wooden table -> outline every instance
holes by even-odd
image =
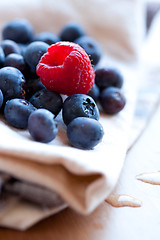
[[[136,180],[136,175],[145,172],[152,172],[160,170],[160,106],[149,125],[147,129],[139,140],[129,152],[127,155],[123,169],[114,193],[123,194],[128,194],[141,200],[143,204],[142,207],[135,208],[127,207],[116,208],[104,202],[89,216],[81,216],[69,208],[43,221],[24,232],[0,228],[0,240],[39,240],[43,239],[52,240],[54,239],[59,240],[107,240],[137,240],[142,239],[149,240],[153,239],[154,240],[159,239],[160,229],[160,185],[153,185]]]

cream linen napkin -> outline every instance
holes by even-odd
[[[66,202],[70,206],[80,213],[87,214],[94,210],[112,191],[116,183],[123,165],[128,145],[128,134],[131,124],[135,102],[137,88],[141,80],[139,72],[138,61],[138,53],[141,46],[144,30],[144,13],[143,2],[136,0],[80,0],[48,0],[22,1],[18,0],[12,1],[7,0],[0,3],[0,28],[7,21],[17,17],[28,18],[35,28],[36,32],[49,30],[58,34],[65,23],[72,20],[80,22],[86,30],[87,34],[95,38],[102,45],[103,57],[99,65],[104,66],[114,66],[119,68],[124,77],[124,86],[123,90],[127,100],[126,108],[120,113],[115,116],[111,117],[101,114],[100,121],[103,125],[105,134],[101,143],[92,150],[82,150],[74,148],[69,145],[63,125],[59,126],[59,133],[55,140],[48,144],[44,144],[33,141],[30,137],[28,132],[14,129],[8,126],[2,118],[0,122],[0,170],[7,172],[20,179],[41,185],[57,192]],[[1,218],[0,224],[12,227],[12,225],[7,223],[3,224],[3,218]],[[27,224],[22,228],[17,224],[15,227],[19,229],[27,229]],[[22,215],[20,220],[23,221]],[[42,219],[41,215],[38,219]]]
[[[141,135],[145,129],[153,115],[155,113],[160,102],[160,87],[159,89],[160,81],[160,70],[159,66],[160,58],[159,44],[160,38],[159,32],[160,24],[160,0],[154,1],[146,1],[146,11],[147,9],[146,16],[146,28],[147,26],[146,36],[143,42],[143,45],[140,52],[139,57],[140,62],[141,66],[141,80],[137,94],[136,105],[130,133],[129,142],[129,149],[131,148]]]

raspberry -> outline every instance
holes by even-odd
[[[79,93],[80,94],[86,94],[90,90],[94,83],[95,74],[90,61],[89,57],[85,51],[77,44],[69,42],[59,42],[52,45],[48,48],[47,53],[44,54],[40,60],[39,64],[37,66],[37,70],[36,72],[39,77],[41,81],[48,90],[59,92],[61,94],[70,95]]]

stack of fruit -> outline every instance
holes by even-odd
[[[67,127],[67,135],[70,142],[74,147],[85,149],[92,149],[102,140],[104,132],[103,128],[99,121],[99,106],[104,113],[111,115],[116,114],[124,108],[126,101],[124,96],[121,91],[123,84],[123,78],[118,69],[112,68],[103,68],[97,67],[101,58],[102,52],[98,43],[92,38],[87,36],[83,28],[78,23],[68,23],[61,31],[59,36],[49,32],[43,32],[37,35],[34,32],[33,26],[25,19],[16,19],[5,24],[2,30],[2,41],[0,45],[0,102],[1,112],[4,116],[7,123],[12,126],[19,129],[27,129],[34,140],[46,143],[52,141],[56,136],[58,132],[56,117],[62,110],[62,117],[64,122]],[[64,95],[65,99],[63,103]]]

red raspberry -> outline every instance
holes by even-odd
[[[86,94],[90,90],[94,83],[95,74],[90,61],[89,57],[82,47],[77,44],[69,42],[59,42],[52,45],[48,48],[47,52],[42,57],[37,67],[37,75],[40,76],[41,81],[47,89],[58,92],[62,94],[69,95],[80,93],[81,94]]]

